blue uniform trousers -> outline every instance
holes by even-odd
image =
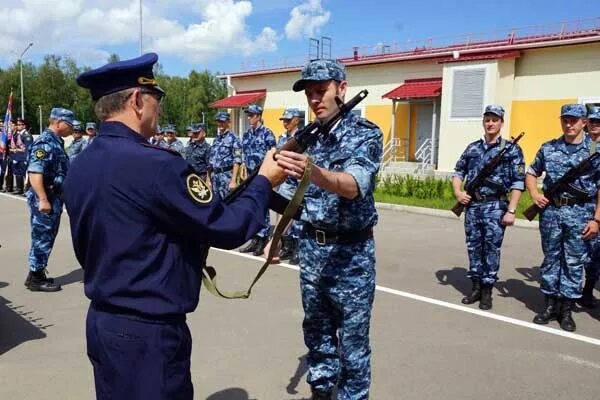
[[[232,170],[217,173],[213,173],[211,177],[211,181],[213,193],[218,194],[221,199],[224,199],[230,191],[228,187],[232,177]]]
[[[29,266],[31,271],[38,271],[46,268],[51,251],[59,229],[61,216],[63,209],[63,203],[60,197],[47,193],[50,202],[52,206],[51,212],[47,214],[41,213],[38,209],[39,202],[37,197],[31,188],[27,193],[27,200],[30,211],[31,235],[31,247],[29,255]]]
[[[371,377],[369,333],[371,312],[375,288],[375,248],[373,239],[352,244],[341,245],[335,244],[320,246],[315,240],[304,236],[300,240],[300,284],[305,315],[303,323],[304,340],[308,350],[307,360],[308,368],[307,382],[313,389],[329,393],[337,383],[339,400],[359,400],[368,398]]]
[[[598,281],[600,277],[600,237],[596,237],[590,241],[589,245],[590,255],[589,253],[590,258],[585,267],[585,272],[586,280]]]
[[[469,270],[466,275],[471,279],[479,279],[484,284],[492,285],[498,280],[498,275],[501,251],[501,247],[505,230],[505,226],[501,224],[502,219],[507,209],[507,203],[504,201],[492,201],[481,203],[473,202],[466,208],[464,221],[466,241],[469,260]]]
[[[572,299],[580,298],[582,294],[583,270],[589,259],[589,254],[591,243],[583,240],[582,232],[587,222],[593,218],[595,204],[587,203],[570,206],[557,207],[550,205],[541,212],[539,228],[541,235],[544,258],[543,263],[540,269],[541,275],[541,290],[544,294]]]
[[[93,367],[97,400],[193,400],[193,388],[190,371],[190,361],[192,341],[184,316],[176,321],[155,321],[98,309],[91,305],[88,311],[86,324],[87,352]]]

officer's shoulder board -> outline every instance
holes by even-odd
[[[141,145],[145,147],[163,151],[168,153],[172,155],[181,157],[181,154],[178,152],[177,151],[155,145],[153,145],[149,143],[141,143]]]
[[[364,118],[359,118],[357,122],[357,125],[370,129],[379,129],[379,127],[377,125],[370,121]]]

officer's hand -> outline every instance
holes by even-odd
[[[537,193],[537,194],[532,195],[532,199],[533,199],[535,205],[541,209],[544,209],[549,203],[549,199],[548,199],[542,194]]]
[[[459,191],[458,193],[455,193],[456,200],[461,204],[466,206],[467,205],[469,204],[471,200],[471,196],[467,194],[467,193],[463,191]]]
[[[583,239],[585,240],[589,240],[596,236],[598,234],[599,228],[598,222],[594,221],[596,220],[590,220],[586,225],[582,233],[583,233]]]
[[[286,179],[286,174],[284,170],[278,165],[278,161],[274,160],[275,149],[270,149],[266,154],[262,164],[259,170],[258,174],[266,177],[271,183],[273,187],[280,185]]]
[[[281,151],[277,157],[277,163],[280,167],[284,169],[285,173],[292,177],[297,179],[301,179],[304,173],[307,163],[308,157],[303,154],[287,151],[283,150],[285,151]]]
[[[40,199],[38,207],[39,212],[46,214],[48,214],[52,211],[52,207],[50,203],[47,199]]]
[[[506,212],[503,217],[501,223],[502,225],[507,226],[513,226],[515,222],[515,218],[516,218],[514,214]]]

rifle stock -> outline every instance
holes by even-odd
[[[459,202],[455,202],[457,203],[451,208],[451,211],[459,218],[464,210],[465,206]]]
[[[523,213],[527,220],[532,221],[537,215],[541,210],[537,205],[533,204],[533,205],[527,208]]]

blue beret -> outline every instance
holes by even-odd
[[[493,114],[503,119],[504,119],[504,117],[505,111],[503,107],[498,105],[487,105],[485,109],[484,114]]]
[[[77,83],[82,87],[89,89],[93,100],[97,100],[103,96],[134,87],[146,87],[158,92],[164,94],[163,89],[158,86],[153,73],[153,67],[159,56],[155,53],[148,53],[136,58],[107,64],[99,68],[85,72],[78,76]]]
[[[176,134],[176,128],[174,124],[166,124],[163,129],[163,132],[167,133],[170,132],[175,132]]]
[[[225,112],[218,112],[216,115],[216,120],[219,121],[228,121],[230,120],[230,116],[229,113]]]
[[[292,119],[294,117],[300,117],[300,110],[296,108],[286,108],[282,116],[281,115],[280,120],[288,119]]]
[[[330,60],[323,59],[312,61],[305,65],[301,74],[301,79],[295,82],[292,89],[297,92],[304,90],[307,81],[326,81],[330,80],[343,81],[346,79],[345,66],[336,60]]]
[[[76,120],[73,120],[73,127],[74,131],[79,131],[80,133],[82,129],[80,121]]]
[[[587,109],[585,105],[581,104],[566,104],[561,107],[561,112],[560,117],[567,116],[575,117],[579,118],[586,117],[587,113]]]
[[[89,129],[96,129],[96,123],[92,122],[88,122],[87,124],[86,122],[86,130]]]
[[[252,104],[248,106],[248,108],[243,112],[247,113],[256,114],[262,114],[263,110],[259,105],[255,104]]]
[[[56,120],[59,121],[64,121],[71,125],[72,126],[74,125],[75,119],[73,112],[67,109],[61,108],[53,108],[51,111],[50,115],[50,119]]]
[[[600,107],[596,106],[593,106],[589,109],[587,117],[589,119],[596,119],[600,120]]]

